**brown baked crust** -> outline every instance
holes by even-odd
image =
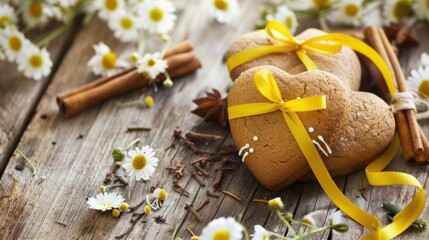
[[[270,66],[260,66],[246,71],[235,81],[228,96],[228,106],[257,102],[269,102],[266,98],[262,96],[254,85],[253,76],[256,72],[264,68],[270,70],[276,79],[282,95],[283,99],[294,99],[302,97],[325,95],[327,99],[327,108],[323,110],[297,113],[307,129],[311,127],[317,130],[319,134],[323,136],[328,144],[335,146],[343,134],[348,123],[351,108],[350,91],[346,89],[340,79],[331,73],[317,70],[309,71],[296,75],[291,75],[276,67]],[[302,153],[290,131],[280,111],[271,113],[230,120],[231,131],[236,145],[239,149],[248,142],[255,151],[246,158],[246,164],[255,177],[264,185],[271,189],[279,189],[284,188],[311,171]],[[251,139],[256,136],[260,139],[255,142]]]
[[[343,47],[340,53],[334,54],[328,54],[308,52],[309,57],[313,60],[320,69],[331,73],[339,77],[347,87],[355,91],[359,90],[361,79],[361,70],[360,63],[354,51],[347,47]],[[295,53],[282,53],[280,54],[271,54],[248,62],[237,67],[232,71],[230,76],[233,81],[242,73],[249,69],[257,66],[270,65],[275,66],[291,74],[297,74],[306,71],[305,67]],[[264,31],[254,31],[243,35],[236,40],[229,50],[227,56],[228,58],[237,53],[249,48],[260,46],[276,44],[275,42],[268,37]],[[296,37],[298,40],[304,40],[312,37],[326,34],[325,32],[315,29],[308,29],[297,36]]]
[[[333,149],[333,154],[324,160],[326,166],[328,170],[333,177],[346,175],[363,168],[381,154],[388,145],[393,137],[395,130],[395,124],[394,117],[388,105],[382,100],[374,94],[365,92],[351,92],[352,110],[350,114],[350,120],[344,135]],[[304,181],[316,180],[312,172],[306,176],[299,180]]]

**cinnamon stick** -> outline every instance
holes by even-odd
[[[57,102],[62,113],[67,117],[72,116],[108,98],[146,86],[149,84],[149,80],[144,78],[142,74],[138,73],[135,67],[132,67],[121,71],[111,76],[102,78],[67,92],[61,94],[57,96]],[[201,63],[192,50],[192,45],[190,41],[185,41],[171,48],[165,53],[164,58],[167,61],[168,67],[167,71],[171,78],[177,78],[194,71],[201,67]],[[156,79],[156,82],[162,82],[166,77],[162,75]]]
[[[393,68],[393,73],[395,74],[396,80],[398,87],[399,92],[408,92],[408,88],[406,82],[402,69],[394,51],[388,39],[383,30],[379,28],[378,30]],[[408,126],[410,130],[411,137],[415,155],[417,156],[416,161],[418,162],[422,159],[420,155],[423,155],[424,149],[421,134],[419,130],[420,127],[418,123],[416,118],[415,111],[411,109],[407,109],[409,110],[404,110],[408,121]]]
[[[415,111],[411,109],[400,111],[395,114],[395,118],[404,158],[405,158],[407,162],[414,161],[418,163],[428,163],[429,157],[429,142],[418,124]],[[367,41],[383,58],[389,66],[390,69],[395,80],[395,87],[398,92],[407,92],[408,88],[406,82],[402,69],[397,58],[394,50],[387,37],[385,32],[381,29],[373,26],[366,28],[364,32]]]

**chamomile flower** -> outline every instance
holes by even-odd
[[[104,211],[119,207],[120,204],[126,200],[120,195],[114,192],[106,192],[104,193],[100,193],[95,196],[97,197],[92,197],[88,199],[87,204],[88,204],[90,209],[94,209]]]
[[[328,8],[332,6],[332,0],[311,0],[311,2],[313,6],[314,7],[320,9],[324,8]]]
[[[159,201],[165,201],[167,198],[168,194],[165,189],[160,188],[156,188],[153,193],[153,196]]]
[[[328,19],[332,22],[351,26],[356,27],[361,25],[363,20],[362,0],[344,0],[339,3],[339,4],[337,8],[333,13],[329,15]]]
[[[292,11],[285,5],[281,5],[283,6],[278,7],[276,13],[273,15],[267,15],[267,20],[277,20],[284,24],[292,34],[295,32],[298,25],[298,22],[296,17],[293,11]]]
[[[385,23],[398,23],[405,19],[406,18],[411,15],[412,11],[411,5],[410,1],[406,0],[387,0],[384,5],[383,8],[383,14],[385,21]]]
[[[108,23],[109,28],[114,32],[114,36],[123,42],[132,42],[137,40],[139,35],[138,29],[139,27],[139,22],[137,17],[132,14],[128,13],[124,10],[120,9],[111,15],[111,17]]]
[[[238,0],[207,0],[209,4],[209,10],[212,15],[215,16],[216,20],[220,23],[228,23],[232,21],[235,17],[239,15],[240,11],[239,5],[237,1]]]
[[[106,45],[101,42],[94,46],[95,54],[88,62],[88,66],[91,67],[94,74],[107,76],[115,73],[117,69],[126,67],[129,65],[125,60],[119,59],[115,53]]]
[[[221,217],[210,222],[207,226],[203,228],[202,233],[200,237],[203,240],[223,239],[234,240],[241,240],[243,237],[243,228],[234,218],[230,217],[227,218]]]
[[[127,156],[124,161],[123,167],[127,172],[131,178],[135,178],[138,181],[142,179],[148,181],[155,171],[158,164],[158,158],[155,157],[155,153],[153,148],[152,148],[147,145],[140,149],[137,147],[133,150],[129,151]]]
[[[89,8],[90,8],[90,12],[94,11],[98,11],[98,15],[101,19],[105,20],[109,20],[111,14],[121,9],[123,9],[124,5],[125,5],[124,0],[95,0]]]
[[[9,26],[4,29],[0,29],[0,44],[2,47],[9,61],[14,61],[18,59],[18,58],[26,47],[31,44],[29,40],[26,39],[24,35],[13,26]]]
[[[27,26],[41,25],[46,24],[50,17],[54,16],[54,11],[52,6],[42,1],[41,1],[35,0],[37,1],[27,1],[24,8],[23,15],[23,19]]]
[[[280,211],[284,208],[284,204],[281,199],[282,198],[279,197],[272,199],[268,201],[268,206],[271,211]]]
[[[416,16],[418,19],[425,20],[429,21],[429,1],[425,0],[414,0],[413,2],[413,6],[412,6]]]
[[[421,97],[425,99],[429,99],[429,67],[424,68],[421,66],[417,69],[413,69],[410,74],[412,75],[408,77],[408,85],[411,90],[419,94],[420,96]]]
[[[10,5],[6,4],[0,4],[0,26],[2,26],[8,24],[12,24],[16,23],[16,18],[14,12],[14,10]]]
[[[175,24],[176,19],[176,15],[174,13],[175,9],[172,2],[167,0],[145,0],[141,9],[141,14],[140,12],[141,19],[140,21],[146,23],[142,27],[151,33],[164,34],[170,32],[173,28]]]
[[[425,68],[429,67],[429,55],[425,52],[423,52],[420,57],[420,67],[421,65],[424,69]]]
[[[269,238],[269,234],[267,230],[261,226],[260,225],[256,225],[254,226],[255,232],[252,237],[252,240],[268,240]]]
[[[49,75],[53,64],[50,58],[50,55],[46,48],[40,49],[33,45],[29,45],[22,53],[22,56],[18,60],[18,70],[24,73],[27,78],[32,78],[35,80],[39,80]]]
[[[319,217],[324,214],[324,211],[320,210],[316,210],[318,211],[311,212],[304,216],[302,219],[303,222],[310,225],[314,226],[318,227],[317,226],[320,221]]]
[[[137,71],[148,77],[152,79],[154,79],[161,73],[165,72],[167,67],[168,67],[167,62],[167,61],[162,59],[160,54],[161,53],[157,52],[153,54],[148,53],[143,56],[137,63],[136,65],[137,67]]]

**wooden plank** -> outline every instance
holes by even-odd
[[[39,81],[25,78],[22,73],[16,71],[17,65],[1,60],[0,67],[0,97],[0,178],[11,155],[15,149],[19,139],[33,115],[41,96],[45,90],[60,62],[63,55],[67,49],[70,42],[73,38],[72,32],[68,32],[51,43],[48,51],[50,52],[53,65],[51,76],[46,77]],[[43,31],[31,34],[29,39],[37,39],[58,26],[53,26]]]
[[[160,185],[166,188],[171,193],[165,207],[153,215],[166,217],[166,224],[158,224],[151,218],[145,226],[137,226],[129,238],[164,239],[169,236],[176,225],[189,226],[197,221],[183,209],[185,203],[194,201],[197,206],[211,184],[203,189],[192,179],[186,178],[180,182],[193,194],[188,198],[172,192],[172,178],[165,169],[170,163],[190,161],[198,157],[182,144],[169,151],[162,150],[173,141],[172,133],[177,125],[186,131],[202,121],[189,113],[194,106],[190,101],[212,87],[224,89],[230,82],[226,68],[221,60],[224,53],[237,36],[250,30],[257,15],[255,2],[242,3],[243,19],[229,26],[218,24],[204,12],[198,10],[203,6],[201,1],[193,1],[180,18],[174,38],[177,42],[187,37],[198,43],[195,47],[206,68],[177,82],[172,89],[161,89],[155,94],[152,89],[148,89],[147,93],[155,96],[156,104],[152,109],[132,108],[121,109],[117,107],[113,101],[109,101],[71,119],[66,119],[58,115],[54,97],[58,93],[94,79],[85,63],[92,54],[92,44],[102,40],[108,43],[113,43],[111,34],[105,26],[97,21],[81,31],[59,69],[38,107],[38,112],[21,140],[20,148],[36,161],[39,167],[37,175],[33,178],[28,170],[16,171],[10,163],[1,182],[2,196],[6,196],[13,192],[17,193],[3,199],[8,207],[5,217],[0,218],[1,238],[30,238],[43,239],[50,238],[112,238],[127,229],[130,213],[117,220],[88,209],[85,198],[96,195],[106,172],[110,169],[112,162],[110,151],[113,147],[138,137],[143,139],[142,144],[150,144],[155,147],[161,161],[156,175],[149,183],[132,182],[126,190],[120,192],[133,204],[141,199],[155,182],[161,180]],[[234,173],[227,174],[221,187],[240,195],[245,200],[249,202],[258,184],[243,165]],[[233,199],[224,196],[212,202],[211,206],[201,212],[207,223],[217,215],[230,210],[228,203]],[[217,127],[212,124],[203,124],[198,127],[201,131],[216,132],[226,135],[228,130]],[[125,133],[126,127],[135,125],[153,128],[150,132],[138,133]],[[253,186],[253,188],[242,187],[242,192],[236,191],[235,183],[231,184],[234,174],[240,176],[241,186]],[[122,101],[133,99],[147,92],[143,90],[117,98]],[[237,211],[230,213],[235,216],[247,206],[247,202],[237,203]],[[43,122],[38,118],[39,114],[46,114],[50,117]],[[208,146],[209,150],[217,149],[219,142]],[[195,229],[198,233],[203,226],[199,223]],[[114,50],[123,50],[123,46],[117,46]],[[179,233],[183,235],[187,234],[182,228]],[[214,206],[220,206],[218,211]],[[231,141],[230,137],[225,141]]]

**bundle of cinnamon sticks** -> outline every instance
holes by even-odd
[[[404,157],[407,162],[413,162],[421,164],[429,164],[429,143],[425,135],[419,125],[416,118],[416,112],[411,109],[405,109],[407,110],[397,111],[395,115],[396,124],[401,144],[402,152]],[[387,37],[383,29],[373,26],[365,28],[364,33],[366,42],[376,50],[382,57],[388,65],[390,69],[396,84],[395,83],[396,92],[408,92],[408,89],[404,75],[397,57],[392,46]],[[387,94],[387,88],[383,79],[384,78],[376,77],[375,79],[379,81],[378,84],[382,86],[382,90]]]
[[[146,78],[137,71],[136,67],[130,67],[119,72],[111,76],[105,77],[84,85],[72,90],[62,93],[57,96],[57,102],[61,112],[67,117],[75,115],[102,101],[112,97],[138,89],[149,85],[150,79]],[[167,62],[168,66],[167,71],[171,78],[174,79],[195,71],[201,67],[201,63],[193,50],[193,44],[189,41],[185,41],[172,47],[165,53],[164,58]],[[154,82],[159,83],[165,80],[165,76],[161,73]]]

